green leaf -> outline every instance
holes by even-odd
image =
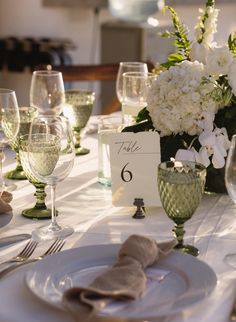
[[[153,126],[152,125],[149,120],[148,120],[129,126],[125,127],[122,131],[123,132],[131,132],[135,133],[145,131],[154,130]]]
[[[165,33],[160,33],[161,37],[169,38],[173,36],[173,33],[168,31],[163,32]]]
[[[215,0],[208,0],[206,4],[206,7],[214,7],[215,5]]]
[[[236,38],[234,37],[230,34],[228,38],[228,46],[230,51],[235,55],[236,55]]]
[[[191,43],[188,39],[188,29],[180,20],[175,10],[169,6],[165,6],[165,8],[169,10],[171,14],[172,18],[173,25],[175,29],[174,33],[169,32],[165,32],[164,35],[168,35],[168,37],[175,37],[175,39],[174,43],[177,50],[177,54],[182,56],[184,58],[181,60],[186,59],[190,60],[189,56],[191,48]]]
[[[174,61],[178,62],[179,61],[180,62],[184,60],[184,58],[181,54],[175,53],[176,54],[171,54],[168,56],[168,60],[170,61]]]
[[[139,112],[136,118],[136,122],[140,122],[144,120],[151,120],[151,118],[149,114],[149,112],[146,108],[146,107],[144,108],[140,111]]]

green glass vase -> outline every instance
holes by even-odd
[[[178,162],[169,161],[161,163],[158,168],[158,189],[163,207],[168,217],[175,222],[173,232],[177,242],[175,248],[182,251],[190,254],[194,256],[197,256],[199,252],[197,248],[191,245],[184,244],[184,232],[185,234],[184,226],[185,222],[191,218],[200,203],[204,190],[206,174],[206,170],[204,166],[197,163],[184,161]]]

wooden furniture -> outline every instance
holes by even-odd
[[[64,82],[65,81],[71,82],[86,81],[115,81],[119,67],[119,63],[115,63],[113,64],[87,65],[64,65],[54,66],[50,65],[44,66],[39,66],[39,68],[44,69],[53,70],[57,70],[62,72]],[[109,114],[116,111],[120,110],[120,104],[117,98],[115,92],[111,101],[105,106],[101,107],[101,114]]]

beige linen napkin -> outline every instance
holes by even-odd
[[[112,299],[121,300],[134,300],[141,296],[146,286],[146,276],[144,270],[146,267],[150,266],[162,256],[166,255],[172,250],[176,243],[176,240],[157,244],[155,240],[142,236],[136,235],[132,235],[124,242],[120,249],[118,256],[118,260],[114,265],[101,275],[96,278],[87,288],[75,287],[66,291],[63,296],[63,302],[67,309],[78,317],[83,321],[89,320],[97,312],[107,305]]]
[[[12,211],[12,208],[9,203],[12,201],[12,194],[6,191],[4,191],[0,197],[0,214],[2,213],[6,213]]]

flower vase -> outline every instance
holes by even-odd
[[[211,166],[210,165],[207,169],[207,174],[206,178],[205,191],[207,193],[227,193],[224,177],[225,171],[225,167],[218,169],[216,169]]]

